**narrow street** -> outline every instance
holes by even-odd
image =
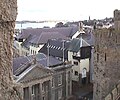
[[[73,88],[73,98],[69,99],[72,100],[93,100],[93,85],[91,84],[81,85],[83,86],[75,85],[74,83]]]

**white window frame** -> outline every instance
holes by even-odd
[[[35,95],[34,90],[34,85],[32,85],[31,89],[32,89],[31,93],[33,97]]]
[[[52,82],[51,85],[52,83],[52,88],[54,88],[54,78],[52,78]]]
[[[62,76],[61,73],[58,77],[58,86],[62,84]]]

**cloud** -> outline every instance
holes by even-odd
[[[18,0],[18,15],[17,20],[40,20],[55,19],[61,20],[59,19],[72,20],[79,20],[88,19],[88,16],[91,16],[92,20],[93,19],[97,18],[96,19],[108,17],[112,17],[113,15],[113,10],[117,8],[118,9],[120,9],[120,5],[119,7],[120,2],[119,0],[113,1],[115,0]]]

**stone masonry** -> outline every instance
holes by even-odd
[[[99,29],[94,31],[95,39],[95,44],[96,42],[95,46],[94,67],[94,83],[93,96],[93,100],[104,100],[106,95],[107,95],[111,92],[114,87],[118,82],[120,79],[120,32],[111,31],[108,29]]]
[[[13,35],[15,24],[16,17],[17,13],[17,1],[15,0],[0,0],[0,100],[20,100],[19,93],[14,82],[13,83],[12,72],[12,47],[13,39]]]
[[[120,10],[116,9],[115,11],[114,9],[114,25],[116,30],[120,30]]]

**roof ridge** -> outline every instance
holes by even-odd
[[[41,37],[42,37],[41,33],[39,37],[38,36],[38,41],[36,43],[38,44]]]
[[[91,45],[85,41],[86,40],[82,39],[89,47]]]

